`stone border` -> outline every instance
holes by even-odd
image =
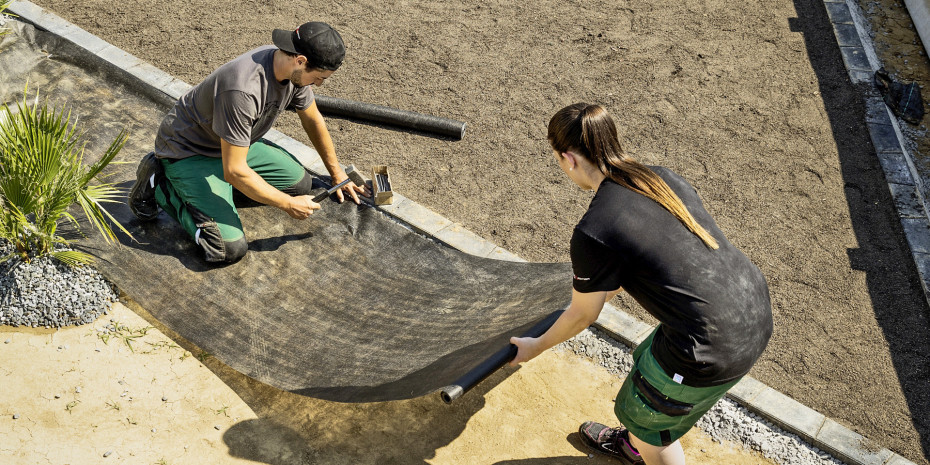
[[[866,438],[756,380],[747,376],[728,392],[729,397],[749,410],[762,416],[783,430],[797,434],[806,441],[850,465],[916,465],[885,448],[876,451],[866,447]],[[137,87],[148,95],[176,100],[192,86],[181,81],[26,0],[16,0],[7,9],[26,22],[57,35],[84,49],[113,69],[139,81]],[[515,261],[525,260],[469,231],[465,228],[395,192],[393,204],[376,207],[415,230],[461,251],[483,257]],[[655,328],[608,304],[594,324],[614,338],[631,347],[636,347]],[[825,0],[832,18],[838,17],[844,21],[837,22],[837,35],[847,67],[860,79],[872,77],[864,51],[852,44],[857,37],[849,27],[853,23],[848,10],[844,14],[839,7],[842,1]],[[318,175],[327,173],[318,153],[312,148],[273,129],[266,137],[298,157],[306,168]],[[908,197],[916,188],[913,182],[906,182],[905,175],[911,175],[903,164],[893,164],[892,169],[901,181],[891,185],[896,199]],[[900,143],[897,150],[891,148],[879,152],[893,162],[901,162]],[[886,128],[880,134],[892,147],[897,141]],[[927,217],[921,203],[919,212],[913,204],[909,212],[921,213],[925,222]],[[930,240],[922,250],[923,255],[930,257]],[[841,45],[849,40],[850,46]]]
[[[866,121],[872,142],[881,165],[917,270],[925,297],[930,303],[930,234],[930,214],[927,207],[926,187],[905,144],[899,121],[875,91],[865,96],[866,110]],[[865,29],[863,16],[855,5],[850,6],[847,0],[823,0],[852,83],[864,83],[871,86],[873,73],[881,67]],[[922,2],[930,4],[927,0],[914,0],[914,3]]]

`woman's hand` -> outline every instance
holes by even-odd
[[[512,337],[509,343],[516,345],[518,349],[517,355],[515,357],[510,363],[511,366],[516,366],[523,362],[527,362],[537,356],[543,351],[539,343],[539,338],[535,338],[527,337],[523,338],[517,337]]]

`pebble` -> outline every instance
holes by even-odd
[[[3,342],[6,344],[10,344],[11,342],[11,340],[9,339],[7,339]]]
[[[107,457],[111,455],[113,451],[111,450],[107,451],[103,454],[103,457]]]
[[[726,440],[741,444],[744,448],[756,451],[776,463],[788,465],[843,465],[839,460],[805,442],[798,436],[784,431],[729,399],[723,398],[697,422],[697,426],[709,435],[715,444]],[[557,346],[558,350],[565,350],[591,358],[596,363],[621,378],[625,378],[632,368],[632,356],[629,348],[595,328],[588,328],[573,338]]]
[[[220,425],[216,425],[213,427],[217,430],[220,430],[221,428],[221,426]]]
[[[101,316],[112,303],[118,301],[118,297],[112,285],[106,281],[98,271],[89,266],[70,267],[48,256],[32,257],[32,262],[26,263],[16,258],[0,263],[0,325],[54,328],[91,323]],[[0,238],[0,257],[10,254],[13,250],[11,242]],[[58,350],[64,350],[69,347],[62,345]],[[60,246],[56,246],[56,250],[65,250]],[[11,343],[8,338],[4,343]]]
[[[165,396],[163,396],[161,400],[164,402],[165,402],[169,399]]]
[[[82,392],[82,388],[79,386],[75,388],[75,393],[80,393]]]
[[[20,415],[19,414],[15,414],[11,417],[15,420],[20,418]]]

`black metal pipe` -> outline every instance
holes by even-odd
[[[440,389],[440,396],[445,403],[450,403],[477,385],[504,365],[510,362],[517,355],[517,347],[511,343],[497,351],[482,363],[459,378],[452,384]],[[563,312],[562,309],[551,314],[529,329],[520,337],[539,337],[549,329]]]
[[[466,123],[454,120],[378,105],[319,95],[315,95],[315,100],[321,113],[336,116],[372,121],[452,137],[460,141],[464,136]]]

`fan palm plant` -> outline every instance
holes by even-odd
[[[110,222],[131,237],[128,231],[113,218],[101,205],[106,202],[118,202],[126,193],[111,183],[89,185],[121,150],[128,137],[125,130],[121,131],[100,159],[95,163],[85,166],[83,162],[84,144],[76,128],[77,120],[71,122],[71,113],[50,108],[47,99],[40,105],[38,94],[30,107],[26,93],[18,104],[16,113],[6,103],[0,111],[0,237],[11,242],[16,249],[13,253],[0,258],[0,263],[17,256],[24,261],[47,254],[69,265],[93,263],[93,257],[86,253],[54,246],[60,244],[68,245],[69,241],[57,234],[59,225],[66,220],[78,227],[78,222],[67,209],[76,203],[80,206],[89,223],[101,232],[107,242],[116,241]]]

